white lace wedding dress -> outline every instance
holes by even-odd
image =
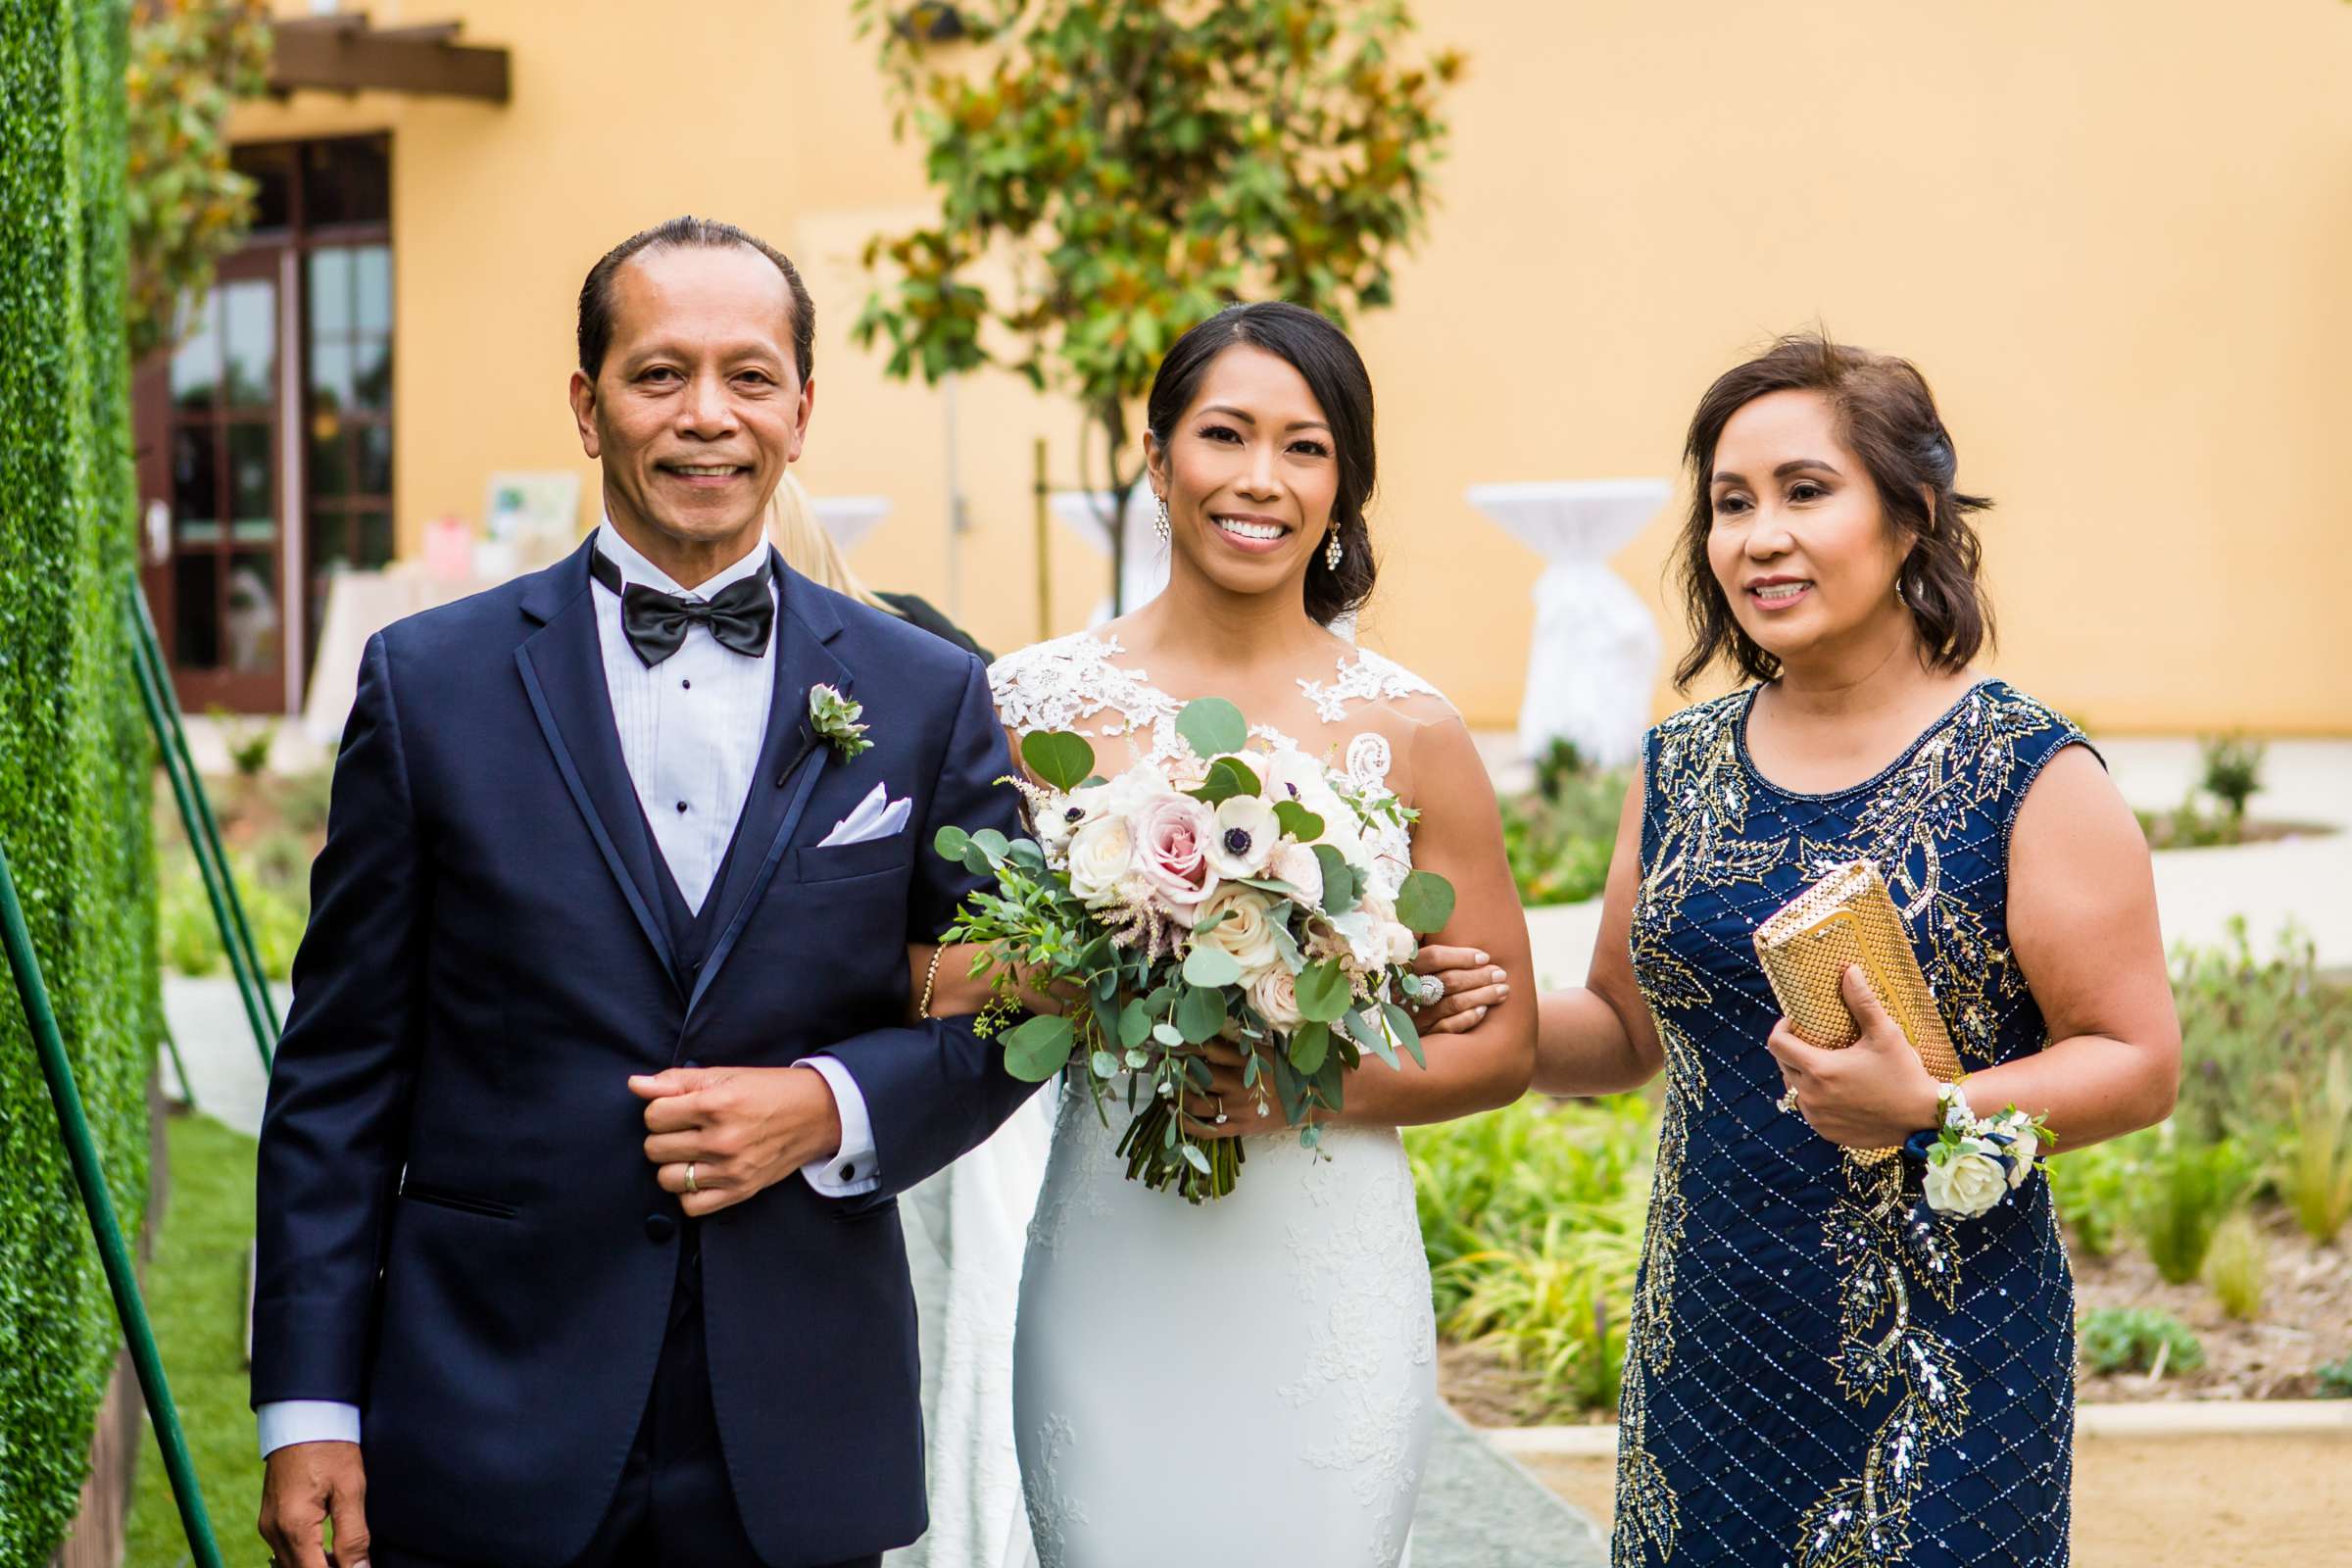
[[[1402,1561],[1435,1410],[1435,1333],[1428,1276],[1407,1159],[1394,1129],[1327,1128],[1320,1157],[1290,1133],[1250,1138],[1236,1193],[1199,1207],[1126,1180],[1115,1147],[1126,1117],[1122,1106],[1102,1125],[1086,1095],[1061,1096],[1020,1276],[1011,1416],[1036,1560],[1049,1568],[1394,1568]],[[1095,736],[1102,772],[1127,765],[1108,742],[1122,738],[1135,756],[1176,756],[1179,702],[1117,662],[1118,642],[1087,632],[1035,646],[998,662],[991,679],[1001,717],[1012,730],[1074,729]],[[1444,708],[1432,688],[1378,654],[1343,656],[1331,682],[1298,681],[1325,732],[1298,740],[1271,728],[1252,729],[1256,743],[1341,760],[1359,790],[1387,789],[1394,745],[1379,728],[1350,729],[1373,714]],[[1410,864],[1407,834],[1391,828],[1378,845],[1380,890],[1393,897]],[[934,1430],[934,1462],[967,1463],[968,1432]],[[955,1366],[950,1345],[942,1384],[985,1378],[986,1368]]]

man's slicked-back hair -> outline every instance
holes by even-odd
[[[579,294],[577,336],[579,368],[593,382],[599,375],[611,342],[612,323],[612,280],[619,269],[643,251],[670,247],[715,249],[743,246],[757,251],[776,267],[786,282],[791,302],[791,324],[796,369],[805,384],[813,373],[814,304],[793,261],[763,241],[731,223],[683,215],[634,234],[608,252],[589,271]]]

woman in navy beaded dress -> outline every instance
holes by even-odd
[[[1843,1052],[1806,1047],[1781,1017],[1750,943],[1759,922],[1835,864],[1868,858],[1886,878],[1967,1074],[1961,1097],[1983,1118],[2016,1107],[2046,1119],[2057,1154],[2161,1120],[2173,1104],[2180,1048],[2143,837],[2078,728],[2028,695],[1969,667],[1988,633],[1972,514],[1987,503],[1956,490],[1954,453],[1924,379],[1905,363],[1808,336],[1788,339],[1719,379],[1702,400],[1686,448],[1695,485],[1680,555],[1695,642],[1677,673],[1685,684],[1722,659],[1755,683],[1681,711],[1649,733],[1621,827],[1588,988],[1542,996],[1537,1089],[1569,1096],[1624,1091],[1665,1072],[1660,1147],[1624,1368],[1613,1557],[1616,1563],[1864,1568],[2064,1564],[2069,1550],[2074,1294],[2046,1181],[2032,1173],[1988,1210],[1965,1218],[1923,1204],[1920,1159],[1861,1160],[1942,1122],[1939,1087],[1852,970],[1844,992],[1863,1038]],[[1449,975],[1465,998],[1492,976]]]

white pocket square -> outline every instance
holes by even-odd
[[[840,847],[885,838],[904,830],[910,816],[911,799],[889,801],[885,784],[878,785],[846,816],[835,825],[816,847]]]

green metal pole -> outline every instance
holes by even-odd
[[[283,1031],[283,1023],[270,991],[240,895],[234,887],[218,823],[188,745],[183,717],[161,648],[152,615],[134,571],[125,581],[133,625],[134,654],[143,660],[169,721],[169,736],[159,727],[158,746],[176,758],[197,807],[197,818],[221,883],[237,940],[242,943],[247,972],[254,978],[270,1027],[269,1039],[273,1042]],[[191,846],[197,842],[194,831],[190,832]],[[223,931],[223,946],[230,935]]]
[[[138,1377],[191,1549],[199,1568],[222,1568],[188,1449],[72,1069],[40,971],[4,850],[0,850],[0,924],[26,1023],[35,1043],[77,1185]]]
[[[188,832],[216,918],[266,1072],[273,1070],[273,1033],[267,1021],[260,995],[268,986],[257,965],[248,973],[248,957],[236,940],[226,900],[235,897],[225,861],[216,867],[205,855],[189,782],[168,753],[166,766],[183,824]],[[151,670],[143,659],[135,662],[135,671],[142,701],[159,737],[165,732],[166,720]]]
[[[172,1032],[166,1022],[163,1033],[163,1040],[175,1073],[180,1089],[183,1102],[190,1110],[198,1109],[194,1089]]]

